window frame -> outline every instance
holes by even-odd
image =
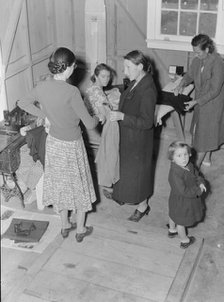
[[[193,37],[191,36],[184,36],[170,35],[160,34],[161,20],[161,0],[147,0],[147,38],[146,40],[148,49],[149,48],[164,49],[169,50],[192,51],[191,41]],[[222,31],[224,27],[224,0],[219,0],[218,7],[217,19],[216,34],[214,39],[213,39],[216,44],[217,50],[220,54],[224,54],[224,35]]]

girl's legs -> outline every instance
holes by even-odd
[[[75,222],[76,224],[76,210],[72,210],[70,217],[70,222],[74,224]]]
[[[78,224],[77,225],[77,234],[82,234],[86,232],[87,230],[91,228],[92,229],[88,231],[91,232],[92,232],[93,228],[91,227],[85,227],[85,223],[86,213],[79,210],[77,210],[76,219],[77,222],[75,223],[75,211],[74,211],[73,211],[69,222],[68,215],[68,210],[63,210],[59,213],[60,215],[62,228],[61,232],[64,233],[61,235],[65,238],[67,237],[70,231],[76,229],[76,224]],[[71,224],[75,224],[73,225]],[[87,235],[89,235],[88,233]]]
[[[68,218],[68,210],[63,210],[59,213],[60,215],[62,228],[61,226],[61,234],[63,238],[67,238],[69,235],[70,231],[75,230],[76,228],[76,222],[75,224],[72,220],[71,223]]]
[[[82,242],[85,237],[91,235],[91,234],[93,231],[93,227],[91,226],[84,226],[85,222],[86,213],[79,210],[77,210],[77,226],[76,241],[78,242]]]
[[[77,233],[84,233],[86,230],[85,225],[84,227],[85,221],[86,213],[79,210],[77,210]]]
[[[169,217],[169,231],[172,233],[176,233],[177,231],[176,225],[174,221]]]
[[[184,226],[178,225],[177,224],[177,228],[178,234],[180,237],[182,243],[188,243],[190,241],[189,238],[186,233],[186,228]]]
[[[83,226],[85,225],[85,221],[86,213],[79,210],[77,210],[77,224],[74,223],[74,215],[72,218],[70,223],[68,219],[68,210],[62,210],[60,213],[62,228],[61,233],[63,238],[67,238],[69,236],[69,232],[77,228],[76,239],[79,242],[83,241],[83,240],[85,236],[89,236],[93,231],[93,227],[91,226],[87,227]]]
[[[61,209],[60,214],[62,229],[66,229],[71,227],[71,225],[68,219],[68,210],[62,210]]]

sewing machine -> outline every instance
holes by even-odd
[[[34,117],[30,115],[17,106],[11,111],[4,110],[4,120],[0,124],[0,173],[2,174],[3,182],[1,190],[7,202],[11,197],[16,195],[20,198],[23,208],[24,206],[24,197],[22,192],[17,181],[16,172],[20,164],[20,149],[26,142],[25,137],[20,135],[19,129],[32,121]],[[12,189],[7,183],[7,178],[11,178],[14,183],[14,187]]]

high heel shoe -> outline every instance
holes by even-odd
[[[149,205],[148,205],[145,211],[144,212],[140,212],[140,211],[136,209],[134,213],[128,218],[129,221],[138,222],[144,215],[148,215],[151,209]]]

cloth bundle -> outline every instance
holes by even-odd
[[[161,91],[161,92],[159,95],[157,104],[168,105],[173,107],[177,112],[181,114],[185,113],[185,104],[183,103],[191,101],[192,99],[190,96],[182,94],[180,94],[177,96],[175,96],[173,92]]]

